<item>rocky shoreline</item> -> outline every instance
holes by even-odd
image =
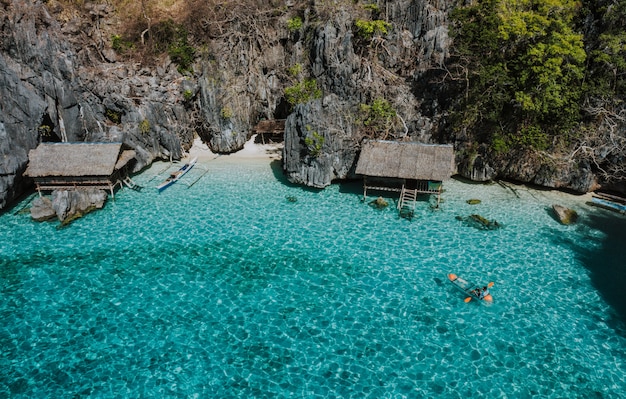
[[[355,178],[354,167],[363,139],[370,138],[360,118],[362,107],[379,98],[389,98],[398,116],[382,138],[430,143],[450,142],[455,148],[459,175],[477,182],[504,179],[581,193],[603,188],[626,194],[626,184],[602,182],[597,167],[586,158],[520,150],[505,157],[495,157],[483,146],[463,136],[446,137],[446,114],[438,103],[438,87],[429,83],[426,70],[442,65],[449,52],[448,14],[454,5],[444,2],[435,7],[428,1],[418,5],[405,0],[387,1],[386,17],[395,28],[384,38],[384,51],[373,52],[371,44],[364,47],[353,31],[353,20],[360,10],[338,10],[318,20],[325,5],[316,1],[301,9],[277,11],[272,22],[257,33],[262,40],[225,33],[207,38],[206,52],[196,54],[191,72],[183,72],[165,53],[148,63],[116,52],[114,39],[123,26],[120,12],[111,4],[87,4],[76,8],[54,1],[1,0],[0,16],[0,96],[3,100],[0,115],[0,152],[4,156],[0,168],[0,209],[5,208],[30,187],[30,181],[22,175],[28,163],[28,152],[43,141],[89,142],[122,142],[136,152],[135,174],[156,160],[181,160],[197,138],[214,154],[231,154],[243,149],[259,120],[286,118],[282,156],[284,174],[295,183],[322,189],[337,180]],[[306,81],[305,76],[311,76],[320,94],[293,106],[285,103],[285,90]],[[303,15],[303,27],[296,33],[287,27],[294,13]]]

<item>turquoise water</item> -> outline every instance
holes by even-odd
[[[244,162],[222,157],[202,162],[180,182],[159,194],[155,188],[165,164],[158,164],[133,179],[147,188],[140,192],[124,189],[103,209],[60,229],[57,223],[36,223],[19,211],[27,200],[0,216],[0,397],[29,398],[113,397],[188,398],[225,397],[464,398],[471,397],[544,398],[617,398],[626,396],[626,336],[623,286],[625,262],[620,256],[624,241],[625,218],[587,206],[582,198],[510,185],[473,185],[454,180],[446,183],[441,210],[432,210],[427,199],[419,202],[413,220],[399,218],[396,209],[375,210],[362,202],[360,182],[335,185],[321,191],[304,189],[284,182],[278,162]],[[464,301],[465,296],[445,280],[450,271],[478,283],[493,281],[493,305]],[[553,202],[572,207],[582,216],[575,226],[561,226],[548,211]],[[504,226],[497,230],[483,231],[456,219],[477,213]],[[482,199],[481,205],[466,204],[470,198]],[[186,186],[208,169],[195,185]]]

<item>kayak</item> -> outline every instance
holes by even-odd
[[[482,288],[491,287],[493,283],[483,286],[470,282],[464,279],[457,276],[456,274],[450,273],[448,277],[452,284],[469,296],[464,302],[469,302],[472,298],[488,302],[493,302],[493,296],[489,293],[486,295],[481,295]]]

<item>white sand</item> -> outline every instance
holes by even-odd
[[[200,138],[196,138],[188,154],[189,158],[198,157],[198,161],[202,161],[216,159],[217,157],[231,159],[262,159],[273,160],[282,158],[282,143],[270,144],[256,144],[255,141],[256,135],[253,135],[251,139],[245,143],[243,149],[234,153],[226,155],[220,155],[212,152],[208,147]]]

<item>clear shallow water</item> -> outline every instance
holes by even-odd
[[[25,203],[0,216],[0,397],[372,397],[511,397],[588,397],[617,398],[626,395],[626,334],[622,309],[624,290],[612,283],[624,277],[625,261],[620,258],[625,219],[587,206],[581,198],[515,186],[475,185],[448,181],[441,210],[432,211],[426,200],[419,203],[413,221],[399,218],[393,206],[380,212],[361,202],[361,183],[336,185],[319,192],[285,184],[275,163],[249,162],[242,164],[223,157],[200,164],[185,177],[188,183],[209,169],[203,179],[188,189],[182,181],[160,194],[153,187],[162,179],[153,177],[164,165],[157,165],[134,179],[147,186],[141,193],[122,189],[105,207],[60,230],[55,223],[35,223],[18,211]],[[494,304],[464,303],[464,295],[445,280],[450,271],[477,282],[493,281]],[[576,226],[560,226],[547,209],[555,202],[575,208],[582,218]],[[505,226],[495,231],[481,231],[455,218],[478,213]],[[467,205],[466,199],[481,198],[480,205]],[[611,229],[602,228],[610,216]]]

